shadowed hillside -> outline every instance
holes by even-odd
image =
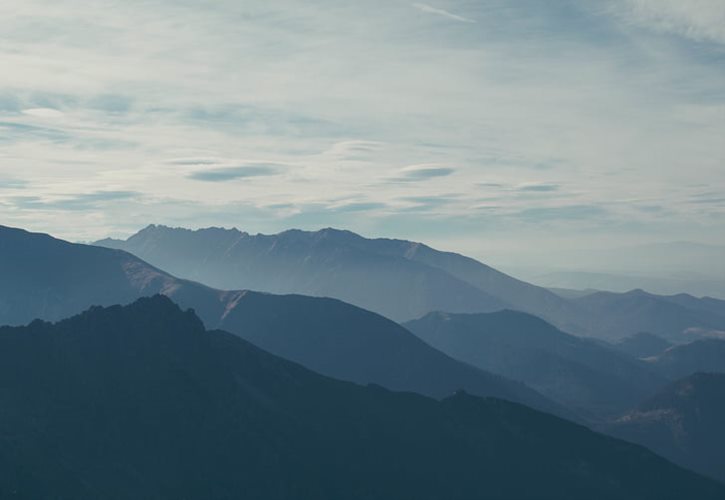
[[[525,382],[549,397],[564,404],[599,416],[616,414],[634,405],[663,385],[667,381],[653,372],[648,365],[591,340],[568,335],[535,316],[513,311],[501,311],[487,314],[462,314],[432,313],[419,320],[409,322],[404,325],[424,341],[455,358],[483,369]]]
[[[642,444],[673,461],[691,469],[725,481],[725,395],[725,374],[697,373],[671,384],[624,416],[606,430],[614,435]]]
[[[96,308],[56,325],[37,321],[26,327],[0,327],[0,406],[5,410],[0,413],[0,497],[43,499],[231,498],[302,499],[551,499],[713,499],[725,496],[725,487],[677,467],[635,445],[602,436],[569,422],[500,400],[480,399],[460,393],[441,402],[412,394],[392,393],[378,387],[363,387],[329,379],[267,353],[228,333],[206,330],[192,312],[183,312],[167,298],[156,296],[125,307]]]
[[[337,300],[296,296],[278,296],[246,291],[218,291],[190,281],[178,279],[123,251],[69,243],[40,234],[0,227],[0,271],[4,278],[0,283],[0,324],[24,324],[35,318],[55,320],[76,314],[92,305],[126,304],[139,297],[162,293],[184,307],[193,308],[208,328],[224,328],[276,354],[286,357],[327,375],[364,384],[375,383],[392,389],[414,391],[441,399],[462,388],[476,395],[501,397],[570,418],[576,418],[574,414],[522,384],[477,369],[455,360],[432,348],[392,321]]]

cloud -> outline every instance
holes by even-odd
[[[354,202],[330,207],[331,210],[338,212],[364,212],[373,210],[377,210],[387,208],[387,206],[385,203],[373,202]]]
[[[552,192],[557,191],[561,188],[558,184],[554,184],[542,183],[540,184],[535,183],[531,184],[524,184],[517,187],[517,191],[528,192]]]
[[[36,140],[46,140],[58,142],[62,142],[70,140],[72,136],[67,132],[63,130],[55,128],[38,126],[8,121],[0,121],[0,142],[11,143]]]
[[[596,205],[566,205],[563,206],[528,208],[514,213],[514,216],[524,221],[536,223],[563,220],[568,221],[594,219],[601,220],[605,218],[608,214],[607,210],[603,207]]]
[[[407,212],[412,213],[418,213],[434,211],[438,211],[445,207],[450,206],[456,202],[460,201],[460,197],[455,195],[432,195],[430,196],[411,196],[401,197],[400,200],[406,206],[396,208],[397,212],[403,213]]]
[[[270,176],[276,175],[280,173],[280,165],[268,163],[251,163],[246,165],[200,170],[190,173],[187,177],[194,180],[210,182],[225,182],[244,178]]]
[[[346,140],[337,142],[327,151],[327,154],[342,160],[360,160],[368,158],[373,154],[380,151],[384,144],[378,141],[360,140]]]
[[[706,192],[704,193],[699,193],[690,197],[690,203],[694,204],[715,205],[721,205],[725,204],[725,197],[721,193],[715,192]]]
[[[218,165],[224,162],[220,158],[206,157],[193,157],[191,158],[178,158],[166,160],[165,163],[172,165],[188,166],[211,165]]]
[[[399,171],[399,175],[392,180],[400,182],[412,182],[423,181],[434,178],[441,177],[445,177],[451,175],[455,172],[455,169],[436,165],[412,165],[404,168]]]
[[[624,7],[620,14],[625,18],[663,32],[668,32],[699,41],[708,41],[725,44],[725,2],[717,0],[625,0],[618,4]]]
[[[0,178],[0,189],[23,189],[28,187],[29,183],[25,180],[12,178]]]
[[[39,118],[58,118],[64,116],[63,112],[56,109],[48,108],[32,108],[28,109],[23,109],[22,112],[25,116],[26,115]]]
[[[493,182],[480,182],[475,185],[483,188],[492,189],[503,192],[534,193],[543,193],[560,191],[561,187],[559,184],[553,183],[530,182],[524,183],[512,184]]]
[[[427,4],[419,3],[414,3],[412,6],[424,12],[441,16],[457,21],[467,23],[475,23],[475,20],[458,15],[442,9],[436,8]]]
[[[49,198],[45,198],[37,196],[19,196],[10,198],[11,204],[17,208],[37,210],[55,210],[82,211],[92,209],[96,209],[108,203],[133,200],[142,197],[141,193],[133,191],[117,190],[104,190],[87,193],[75,194]]]

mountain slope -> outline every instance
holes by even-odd
[[[725,396],[725,374],[712,374],[698,373],[673,383],[607,428],[608,432],[633,442],[640,443],[675,462],[699,472],[725,481]]]
[[[684,378],[697,372],[710,372],[725,373],[725,340],[715,339],[705,339],[682,345],[673,347],[656,356],[651,357],[646,360],[654,370],[672,379]]]
[[[140,260],[124,252],[98,249],[90,246],[76,245],[41,234],[0,226],[0,324],[24,324],[36,318],[55,320],[77,313],[94,304],[109,305],[116,303],[127,303],[142,294],[152,275],[163,276],[150,266],[143,266]],[[164,283],[158,283],[149,293],[155,293],[164,287]]]
[[[405,242],[405,255],[411,259],[445,271],[450,274],[492,295],[513,306],[517,310],[528,312],[557,323],[568,331],[579,331],[580,329],[575,319],[577,315],[576,308],[568,301],[547,289],[519,280],[499,271],[476,260],[456,253],[439,251],[420,243]],[[439,307],[438,311],[457,312]],[[469,310],[464,312],[479,312]]]
[[[246,292],[236,300],[233,308],[218,322],[218,327],[233,332],[269,352],[299,363],[322,374],[360,383],[376,383],[391,389],[412,391],[440,398],[451,394],[462,387],[472,393],[522,401],[541,409],[574,418],[572,414],[542,397],[524,385],[489,373],[457,361],[424,343],[404,328],[381,316],[333,299],[324,299],[301,296],[277,296]]]
[[[370,500],[405,499],[638,499],[723,498],[725,487],[677,467],[639,447],[598,434],[565,421],[501,400],[476,398],[462,393],[440,402],[412,394],[398,393],[331,380],[267,353],[228,333],[206,330],[192,312],[184,312],[164,297],[154,297],[123,307],[97,308],[54,325],[38,321],[26,327],[0,328],[0,408],[0,464],[9,466],[0,477],[0,497],[47,499],[225,499],[230,498]]]
[[[648,369],[647,365],[593,341],[568,335],[535,316],[513,311],[502,311],[488,314],[462,314],[432,313],[419,320],[409,322],[403,325],[427,343],[455,358],[483,369],[525,382],[549,397],[569,407],[582,409],[600,416],[616,414],[632,406],[664,384],[665,380]]]
[[[688,308],[701,311],[705,311],[721,317],[725,317],[725,300],[709,297],[698,298],[688,294],[682,293],[674,295],[662,296],[665,300],[682,306]]]
[[[40,234],[0,227],[0,324],[25,324],[35,318],[55,320],[76,314],[92,305],[126,304],[140,297],[162,293],[186,308],[193,308],[209,328],[224,328],[263,347],[327,375],[364,384],[375,383],[392,389],[413,391],[440,398],[464,389],[476,395],[501,397],[574,419],[573,414],[520,383],[489,374],[452,359],[429,346],[392,321],[336,300],[295,296],[276,296],[244,291],[218,291],[190,281],[178,279],[155,268],[126,252],[91,246],[72,244]]]
[[[643,358],[657,355],[663,352],[670,347],[672,347],[672,343],[659,336],[646,332],[639,332],[620,340],[613,347],[636,358]]]

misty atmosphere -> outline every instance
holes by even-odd
[[[725,1],[719,0],[441,0],[436,2],[299,0],[28,0],[0,3],[0,389],[0,500],[640,500],[725,499]]]

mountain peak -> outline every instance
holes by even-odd
[[[163,330],[162,325],[176,325],[180,331],[190,331],[199,332],[204,330],[204,325],[193,309],[182,310],[175,302],[165,295],[157,294],[152,296],[142,297],[127,305],[115,305],[106,307],[100,306],[93,306],[78,315],[59,321],[58,324],[79,322],[88,323],[104,323],[110,320],[114,322],[120,321],[124,318],[135,325],[137,330],[142,326],[149,326],[148,331],[155,335]]]
[[[208,234],[247,234],[234,227],[228,228],[217,226],[212,226],[195,229],[191,229],[180,227],[174,227],[161,224],[149,224],[131,237],[145,234],[166,233]]]

